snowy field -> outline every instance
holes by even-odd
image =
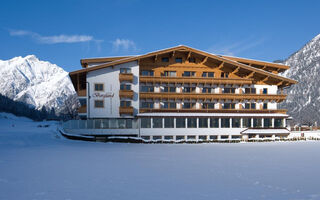
[[[66,140],[57,134],[55,123],[40,122],[36,123],[24,118],[17,118],[11,115],[0,113],[0,200],[15,199],[19,200],[30,199],[34,200],[55,199],[59,200],[100,199],[147,199],[193,199],[254,199],[320,199],[319,183],[320,179],[319,171],[320,167],[320,142],[315,141],[225,144],[129,144],[103,143],[96,143]],[[36,127],[46,125],[50,127]]]

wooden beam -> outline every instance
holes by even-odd
[[[269,79],[269,76],[265,76],[267,77],[261,80],[263,82],[264,82]]]
[[[208,56],[206,56],[201,63],[201,64],[205,64],[203,63],[207,62],[208,58]]]
[[[224,62],[221,62],[219,66],[218,65],[218,69],[220,69],[224,66]]]
[[[186,59],[187,61],[191,56],[191,51],[189,51]]]
[[[283,81],[281,81],[276,85],[279,86],[283,84]]]
[[[249,77],[254,75],[255,72],[253,71],[249,73],[245,78],[249,78]]]
[[[235,70],[230,73],[233,74],[237,73],[240,69],[239,65]]]

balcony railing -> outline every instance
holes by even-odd
[[[86,93],[87,95],[86,89],[81,90],[77,91],[78,96],[86,96]]]
[[[78,113],[87,113],[87,106],[85,105],[78,108]]]
[[[119,81],[122,82],[122,81],[133,82],[133,74],[131,73],[120,73],[119,76]]]
[[[140,99],[190,99],[194,99],[215,100],[236,100],[240,101],[247,100],[262,100],[260,101],[269,100],[273,100],[277,102],[280,102],[286,99],[286,95],[276,94],[239,94],[217,93],[165,93],[145,92],[140,92],[139,97],[140,95]]]
[[[199,113],[275,113],[286,114],[287,110],[285,109],[242,109],[197,109],[193,108],[189,109],[176,109],[166,108],[158,109],[144,108],[140,108],[139,111],[141,113],[160,112],[177,112],[184,113],[188,112]]]
[[[133,107],[131,106],[129,107],[119,107],[119,111],[120,115],[122,114],[126,114],[133,115]]]
[[[231,78],[214,78],[194,77],[162,77],[156,76],[158,77],[145,76],[141,76],[140,78],[140,82],[149,83],[179,83],[181,84],[186,83],[191,84],[189,83],[202,84],[218,84],[216,85],[223,84],[238,85],[251,84],[253,83],[253,79],[245,79],[237,78],[239,79]]]
[[[133,98],[133,94],[134,94],[133,90],[120,90],[119,93],[119,97],[122,98],[131,98],[132,99]]]

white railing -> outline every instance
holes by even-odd
[[[139,124],[137,119],[116,119],[111,118],[107,119],[98,119],[78,120],[70,120],[62,123],[62,127],[65,129],[137,129],[139,128]]]

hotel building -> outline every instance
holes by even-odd
[[[286,119],[289,117],[284,109],[279,109],[278,104],[286,99],[283,89],[297,82],[277,74],[286,71],[290,66],[267,62],[236,57],[216,55],[185,46],[180,45],[175,47],[156,51],[142,55],[134,56],[81,59],[82,69],[70,73],[71,80],[77,92],[81,106],[78,110],[79,115],[82,120],[72,120],[65,126],[65,130],[74,134],[98,137],[105,136],[129,136],[140,137],[145,140],[182,141],[215,140],[247,140],[251,138],[280,137],[285,137],[290,133],[286,127]]]

